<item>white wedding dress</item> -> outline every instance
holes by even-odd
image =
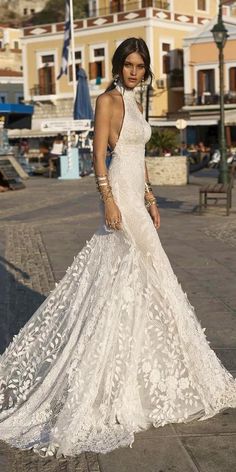
[[[150,216],[144,205],[144,159],[145,143],[150,137],[150,127],[138,109],[134,93],[117,86],[124,100],[124,118],[119,138],[114,150],[109,172],[109,177],[114,197],[121,211],[123,227],[121,231],[108,230],[104,225],[103,218],[100,228],[77,256],[61,281],[35,313],[31,319],[14,339],[1,358],[0,373],[0,439],[20,448],[34,448],[48,454],[76,455],[84,451],[90,451],[106,453],[118,447],[132,445],[134,434],[153,425],[157,427],[167,424],[208,418],[228,407],[236,407],[236,382],[210,348],[192,307],[173,272]]]

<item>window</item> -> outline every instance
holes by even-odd
[[[100,56],[104,57],[105,53],[105,52],[104,48],[97,48],[95,49],[94,50],[94,57],[102,57]]]
[[[197,100],[198,104],[211,104],[215,93],[215,70],[213,69],[207,69],[205,70],[199,70],[197,74],[197,96],[198,96]]]
[[[207,0],[197,0],[197,10],[204,11],[208,10],[207,9],[207,4],[206,6]]]
[[[122,0],[110,0],[110,13],[114,13],[123,11],[124,7],[123,2]]]
[[[169,74],[170,70],[170,58],[171,44],[166,42],[163,42],[162,45],[162,73],[165,74]]]
[[[3,41],[0,40],[0,49],[3,49]]]
[[[38,77],[39,83],[37,91],[35,91],[36,96],[37,95],[50,95],[55,93],[55,68],[54,63],[55,61],[54,54],[44,54],[40,56],[38,71]]]
[[[6,104],[6,94],[0,94],[0,103],[4,104],[5,102]]]
[[[75,63],[76,79],[80,66],[81,68],[82,58],[82,51],[80,50],[76,50],[75,53]],[[70,64],[69,67],[69,82],[72,82],[73,80],[72,68],[72,64]],[[72,58],[72,52],[71,54],[71,60]]]
[[[19,49],[19,41],[14,41],[14,49]]]
[[[97,14],[97,4],[96,0],[89,0],[89,6],[88,4],[89,10],[89,15],[90,17],[98,15]]]
[[[35,13],[35,9],[31,9],[30,11],[32,15]]]
[[[23,15],[26,16],[27,16],[28,12],[28,10],[29,9],[25,8],[23,10]]]
[[[17,103],[20,104],[24,103],[24,97],[22,95],[18,95],[17,98]]]
[[[91,62],[89,64],[89,79],[92,80],[96,79],[95,80],[97,84],[100,84],[101,80],[105,78],[105,47],[101,46],[96,46],[98,47],[93,47],[90,51]]]
[[[43,64],[54,63],[54,55],[46,55],[42,56],[42,62]]]

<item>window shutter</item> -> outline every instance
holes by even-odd
[[[53,66],[50,67],[51,73],[51,79],[50,90],[51,88],[50,92],[51,94],[55,94],[55,67]]]
[[[232,91],[236,92],[236,67],[231,67],[229,71],[229,90]]]
[[[165,74],[169,74],[170,70],[170,56],[166,54],[163,57],[163,73]]]
[[[89,78],[90,80],[95,79],[96,79],[97,75],[97,67],[96,62],[90,62],[89,65]]]
[[[199,97],[200,96],[203,94],[204,90],[205,79],[204,76],[204,71],[200,71],[202,70],[198,71],[197,79],[198,85],[197,92]]]
[[[45,93],[45,74],[44,67],[43,67],[39,69],[38,68],[38,73],[39,89],[39,95],[44,95]]]
[[[68,70],[69,82],[72,82],[73,80],[72,67],[72,63],[70,66],[69,64]]]
[[[102,71],[102,78],[106,77],[105,76],[105,62],[103,59],[102,64],[102,69],[101,67]]]

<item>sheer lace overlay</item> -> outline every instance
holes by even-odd
[[[144,203],[144,144],[150,137],[150,127],[138,109],[134,93],[118,87],[123,96],[125,112],[122,127],[109,170],[109,178],[114,196],[122,214],[122,231],[107,230],[101,221],[101,226],[84,248],[76,257],[63,278],[9,346],[1,358],[0,367],[0,438],[15,446],[26,448],[34,447],[39,453],[73,455],[86,451],[108,452],[118,447],[132,444],[135,433],[153,425],[157,427],[173,422],[186,422],[195,419],[205,419],[228,407],[236,407],[236,382],[210,348],[192,307],[173,272]]]

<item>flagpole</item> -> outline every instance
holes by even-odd
[[[75,49],[74,30],[74,24],[73,5],[73,0],[70,0],[70,15],[71,35],[71,44],[72,64],[72,70],[73,90],[73,99],[75,102],[76,94],[76,82],[77,82],[76,78],[75,59]]]

